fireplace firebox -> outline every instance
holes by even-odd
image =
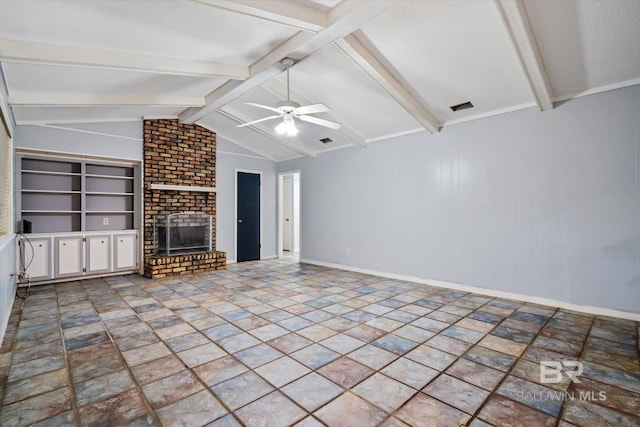
[[[164,215],[154,215],[153,238],[154,255],[172,255],[197,253],[213,251],[212,242],[212,215],[200,213],[193,213],[184,212]]]

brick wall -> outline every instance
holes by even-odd
[[[212,215],[213,221],[212,239],[215,248],[216,193],[187,191],[149,190],[149,184],[160,184],[211,187],[215,187],[216,157],[216,134],[198,125],[179,123],[177,119],[144,120],[144,244],[145,274],[150,277],[163,277],[168,275],[224,268],[226,264],[226,254],[218,252],[208,257],[192,257],[190,266],[189,256],[181,255],[175,257],[153,256],[153,215],[183,212],[199,212]],[[172,258],[180,258],[179,262]]]

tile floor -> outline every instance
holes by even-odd
[[[0,352],[0,426],[130,425],[235,426],[432,426],[640,426],[640,362],[638,348],[639,323],[448,290],[279,260],[231,265],[227,271],[153,281],[135,275],[35,287],[23,307],[17,299]],[[564,376],[556,383],[541,383],[539,362],[543,360],[559,362],[580,360],[584,367],[577,383]]]

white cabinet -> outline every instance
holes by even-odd
[[[55,254],[54,258],[55,266],[55,277],[65,277],[82,275],[84,267],[83,266],[83,236],[65,236],[63,237],[55,237],[54,242]]]
[[[115,271],[131,270],[137,268],[137,235],[130,233],[123,234],[114,234],[115,246]]]
[[[34,282],[52,280],[126,272],[134,272],[138,267],[138,232],[134,230],[130,231],[120,231],[109,232],[87,232],[46,234],[42,233],[31,234],[19,240],[21,254],[29,275]]]
[[[25,239],[20,239],[20,246],[21,260],[25,265],[19,268],[26,268],[31,280],[44,280],[52,278],[52,273],[51,238],[35,238],[28,241]]]
[[[111,235],[91,235],[86,237],[86,273],[88,274],[107,273],[111,271]]]

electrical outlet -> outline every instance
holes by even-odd
[[[351,253],[350,248],[346,248],[345,251],[345,255],[350,255]]]
[[[109,219],[108,217],[104,217],[103,220],[103,225],[109,225]]]

